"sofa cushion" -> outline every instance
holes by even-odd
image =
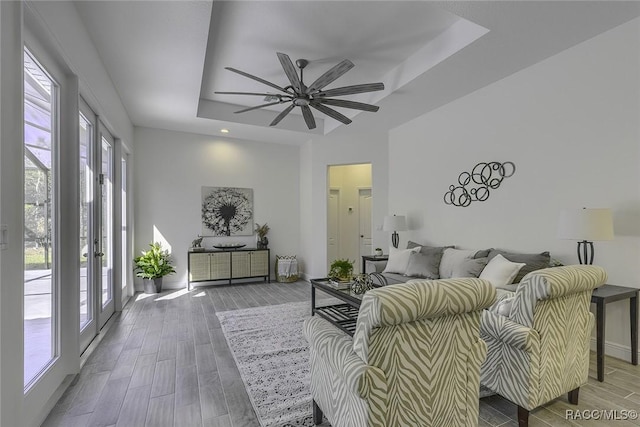
[[[475,250],[464,250],[458,249],[448,248],[444,250],[440,264],[439,271],[440,278],[445,279],[454,277],[453,275],[453,271],[456,265],[462,263],[464,259],[472,259],[477,251]]]
[[[518,272],[526,264],[512,262],[503,257],[502,255],[498,254],[489,261],[487,265],[480,274],[479,278],[487,280],[495,286],[503,286],[512,283]]]
[[[421,245],[417,243],[412,241],[408,241],[407,245],[407,249],[412,249],[418,247],[422,248],[419,250],[424,253],[432,249],[440,249],[443,251],[447,248],[455,248],[455,246],[454,245],[444,246],[437,246]]]
[[[406,283],[408,280],[407,276],[401,275],[403,274],[389,273],[383,273],[384,278],[387,280],[387,285],[402,283]]]
[[[479,276],[487,264],[488,260],[487,256],[482,258],[467,258],[463,259],[459,264],[454,265],[453,272],[453,277],[459,278],[468,277],[479,277]]]
[[[390,246],[389,250],[389,254],[387,264],[383,272],[384,273],[392,273],[405,274],[409,262],[409,258],[412,253],[420,252],[420,247],[416,247],[411,249],[398,249]]]
[[[548,251],[537,254],[528,254],[514,253],[495,249],[491,249],[488,255],[489,260],[490,260],[499,254],[508,260],[513,262],[526,264],[518,273],[512,283],[519,283],[525,275],[533,271],[542,269],[550,266],[550,255]]]
[[[406,276],[430,279],[439,279],[439,267],[442,256],[443,250],[442,248],[431,248],[426,251],[421,250],[419,253],[411,253],[405,275]]]

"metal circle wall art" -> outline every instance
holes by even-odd
[[[515,172],[516,168],[514,163],[509,161],[503,163],[497,162],[477,163],[470,172],[461,172],[458,178],[458,185],[453,184],[449,186],[449,190],[444,194],[444,202],[447,204],[462,207],[467,207],[473,202],[479,202],[486,201],[489,197],[490,191],[499,188],[503,180],[512,176]]]

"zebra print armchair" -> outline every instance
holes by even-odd
[[[321,318],[313,317],[305,322],[304,331],[310,346],[311,376],[311,393],[314,400],[314,423],[321,424],[323,411],[333,427],[445,426],[476,426],[478,422],[479,394],[479,368],[486,355],[486,344],[479,339],[481,310],[494,303],[496,292],[489,282],[474,278],[422,281],[392,285],[368,291],[364,297],[359,312],[355,334],[351,338]]]
[[[529,411],[568,392],[569,403],[577,404],[579,387],[587,382],[588,376],[591,332],[593,328],[594,316],[589,310],[592,291],[606,281],[607,275],[601,267],[585,265],[577,265],[536,270],[524,277],[515,292],[501,293],[497,304],[482,313],[481,338],[487,343],[488,353],[481,370],[481,383],[517,405],[519,427],[528,426]],[[504,310],[505,304],[511,304],[510,310]]]

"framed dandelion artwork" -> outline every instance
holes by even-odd
[[[222,236],[253,235],[253,189],[225,187],[206,187],[202,186],[202,236]]]

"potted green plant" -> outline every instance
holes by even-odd
[[[171,274],[176,272],[172,264],[171,256],[167,250],[163,250],[161,244],[156,242],[149,245],[150,249],[146,251],[142,251],[142,255],[134,258],[135,271],[137,271],[136,276],[143,279],[145,293],[157,293],[162,291],[162,280],[165,275]]]
[[[330,270],[327,276],[331,279],[344,282],[351,280],[353,272],[353,262],[346,259],[337,259],[332,262],[330,266]]]

